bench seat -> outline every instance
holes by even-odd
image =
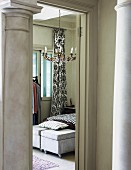
[[[75,130],[68,129],[58,130],[60,131],[50,130],[49,129],[47,130],[41,131],[41,149],[45,151],[46,154],[47,151],[58,154],[60,158],[62,156],[60,155],[68,152],[75,151]]]

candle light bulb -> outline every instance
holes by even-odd
[[[70,53],[73,54],[73,48],[72,46],[71,51]]]
[[[47,53],[47,47],[45,45],[45,53]]]

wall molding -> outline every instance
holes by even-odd
[[[53,24],[52,25],[50,24],[41,23],[37,22],[35,22],[34,21],[33,26],[39,27],[43,27],[51,29],[58,29],[59,27]],[[67,26],[69,25],[65,26],[61,26],[61,30],[62,29],[66,31],[67,30],[75,31],[75,28],[71,28]],[[62,23],[61,22],[61,24],[62,24]]]
[[[29,17],[25,16],[13,15],[15,16],[13,16],[9,14],[13,14],[11,13],[8,14],[10,15],[6,15],[6,26],[5,30],[8,31],[12,30],[15,31],[22,31],[29,32]],[[18,23],[14,25],[13,23],[14,23],[14,21],[15,21]],[[21,24],[22,21],[23,24]]]
[[[0,9],[9,8],[18,8],[31,11],[34,13],[39,13],[41,11],[42,7],[38,6],[36,5],[38,4],[34,5],[36,4],[32,4],[25,2],[27,3],[23,2],[22,2],[18,0],[3,0],[1,1],[0,2]]]
[[[64,1],[56,0],[38,0],[38,3],[43,3],[49,5],[54,5],[58,7],[59,5],[59,7],[63,7],[67,9],[70,9],[81,12],[87,12],[89,11],[96,5],[97,1],[98,0],[88,0],[84,2],[83,2],[79,0],[75,0],[75,2],[74,4],[74,0],[62,0]]]

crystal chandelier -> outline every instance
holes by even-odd
[[[76,47],[75,50],[74,49],[73,51],[73,47],[71,49],[70,54],[69,56],[65,56],[65,51],[64,47],[65,41],[64,43],[65,39],[65,36],[63,32],[63,29],[60,28],[60,9],[59,11],[59,29],[54,29],[54,40],[55,38],[54,43],[54,55],[53,57],[49,57],[47,52],[47,48],[46,46],[44,50],[42,50],[42,56],[47,60],[53,62],[58,62],[56,63],[63,62],[68,62],[72,61],[76,59]],[[74,55],[73,52],[74,51]]]

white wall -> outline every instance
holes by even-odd
[[[70,97],[72,100],[72,104],[75,105],[76,84],[75,85],[76,81],[76,62],[75,60],[71,62],[68,62],[66,65],[67,84],[67,101],[68,103],[66,104],[70,105]],[[76,46],[76,31],[74,30],[67,30],[65,33],[66,38],[65,41],[65,53],[67,57],[70,53],[71,48],[72,46],[74,50]]]
[[[46,118],[50,116],[51,108],[51,100],[48,98],[44,98],[46,99],[42,100],[41,105],[42,114],[41,115],[41,121],[45,120]]]
[[[53,47],[52,34],[52,29],[51,29],[44,27],[34,25],[33,28],[33,46],[39,46],[43,48],[45,47],[43,46],[51,47],[49,48]]]
[[[97,98],[97,155],[96,160],[97,166],[97,170],[111,170],[112,168],[112,144],[113,122],[113,98],[114,92],[113,94],[114,86],[114,80],[115,48],[115,40],[116,34],[115,36],[116,28],[116,13],[114,9],[114,8],[116,4],[116,0],[99,0],[99,4],[98,8],[99,12],[98,19],[98,77]]]

